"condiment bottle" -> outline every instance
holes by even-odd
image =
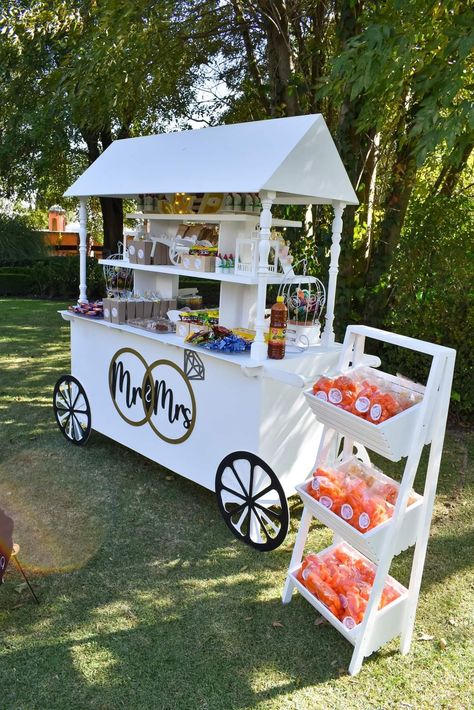
[[[272,306],[270,324],[268,346],[268,357],[271,359],[280,359],[284,358],[285,352],[285,342],[288,312],[284,300],[284,296],[278,296],[276,303]]]

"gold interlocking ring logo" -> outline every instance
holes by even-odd
[[[196,420],[196,400],[190,381],[186,373],[173,362],[165,359],[156,360],[150,366],[138,352],[130,348],[121,348],[111,359],[108,376],[110,394],[115,408],[122,419],[132,426],[138,427],[148,423],[157,436],[167,443],[178,444],[188,439],[194,428]]]

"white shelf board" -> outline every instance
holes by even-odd
[[[258,285],[258,277],[249,277],[245,275],[232,273],[228,275],[214,272],[200,272],[167,265],[148,265],[133,263],[127,261],[115,259],[100,259],[99,264],[104,265],[121,267],[176,276],[187,276],[224,282],[248,285]],[[265,276],[268,284],[280,284],[284,278],[283,274],[275,275],[270,273]]]
[[[128,219],[144,219],[160,221],[193,222],[213,223],[230,222],[249,222],[254,221],[257,225],[261,216],[257,213],[216,213],[204,214],[194,213],[176,214],[168,213],[164,214],[160,213],[153,213],[138,212],[125,214]],[[298,228],[302,227],[302,221],[280,219],[272,217],[272,226],[277,227],[294,227]]]
[[[89,323],[95,327],[103,327],[137,335],[183,349],[195,351],[201,355],[223,360],[236,365],[247,368],[259,368],[265,366],[265,370],[272,369],[278,370],[285,367],[285,361],[289,365],[292,361],[309,358],[314,358],[325,354],[331,350],[340,350],[342,346],[338,344],[334,344],[328,349],[321,346],[315,346],[302,353],[288,353],[283,360],[267,360],[260,362],[251,359],[249,351],[237,353],[225,353],[215,350],[211,350],[188,343],[174,333],[158,333],[131,326],[125,323],[118,324],[77,314],[68,310],[60,310],[59,313],[65,321],[78,320]]]

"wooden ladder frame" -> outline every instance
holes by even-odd
[[[383,644],[377,640],[376,615],[386,579],[395,553],[397,537],[403,523],[410,493],[413,487],[421,456],[429,432],[430,452],[423,495],[423,501],[401,631],[400,652],[406,655],[410,649],[427,547],[445,434],[456,352],[452,349],[396,334],[365,326],[348,326],[337,369],[342,372],[361,365],[364,353],[365,339],[368,338],[431,356],[432,360],[425,391],[413,431],[395,508],[389,523],[390,531],[382,548],[373,585],[363,620],[360,624],[349,669],[351,676],[358,673],[365,657],[377,650]],[[313,514],[305,505],[288,572],[301,564]],[[325,425],[316,460],[316,466],[334,463],[337,452],[337,430]],[[283,603],[289,603],[295,585],[289,572],[282,595]],[[364,441],[356,442],[344,436],[344,455],[350,455],[357,444],[364,446]],[[341,542],[340,536],[334,535],[334,542]]]

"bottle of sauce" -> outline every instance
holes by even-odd
[[[272,306],[270,324],[268,346],[268,357],[271,359],[283,359],[285,354],[285,343],[288,313],[283,296],[278,296],[276,303]]]

